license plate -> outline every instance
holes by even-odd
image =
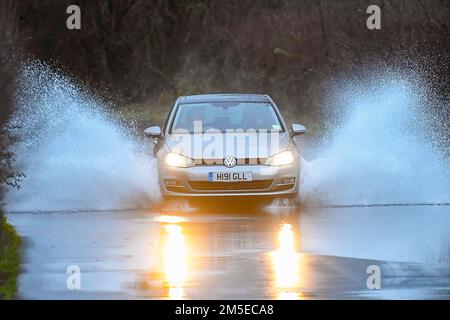
[[[252,173],[250,172],[209,172],[208,180],[211,182],[226,182],[245,181],[252,181]]]

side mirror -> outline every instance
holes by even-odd
[[[148,137],[155,139],[160,138],[162,134],[161,128],[158,126],[152,126],[144,130],[144,134]]]
[[[292,124],[291,129],[292,127],[292,136],[293,136],[307,132],[307,131],[306,127],[300,124]]]

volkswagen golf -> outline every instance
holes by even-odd
[[[302,125],[293,123],[289,131],[274,101],[268,95],[248,94],[206,94],[202,95],[181,96],[177,99],[169,113],[162,129],[158,126],[149,127],[144,132],[155,144],[153,152],[157,160],[160,190],[163,198],[182,197],[186,198],[213,197],[249,197],[267,200],[275,198],[295,199],[299,190],[300,162],[299,151],[293,139],[295,135],[304,133],[307,129]]]

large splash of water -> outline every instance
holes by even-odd
[[[302,190],[302,197],[305,202],[315,205],[355,205],[441,203],[450,203],[450,168],[448,154],[449,141],[444,141],[444,130],[448,130],[450,125],[441,111],[450,106],[433,96],[433,91],[426,81],[416,75],[410,77],[406,74],[386,72],[375,77],[364,77],[341,83],[330,92],[330,112],[336,116],[334,129],[326,134],[327,140],[322,146],[317,158],[311,161],[304,161],[304,170]],[[436,104],[441,104],[438,109]]]
[[[20,190],[11,190],[7,193],[6,206],[8,211],[99,210],[132,208],[146,205],[156,191],[155,169],[146,146],[136,139],[127,128],[108,116],[101,102],[68,78],[60,71],[56,71],[47,65],[37,62],[31,62],[23,68],[18,84],[17,102],[17,110],[11,122],[20,141],[15,148],[17,163],[26,175]]]
[[[138,139],[135,134],[108,114],[99,100],[60,72],[42,63],[32,62],[24,67],[20,76],[16,111],[11,122],[20,141],[15,148],[17,163],[27,176],[20,189],[7,192],[6,205],[7,211],[114,210],[143,207],[158,197],[157,172],[148,146]],[[360,205],[383,204],[450,203],[450,168],[447,142],[437,144],[439,132],[448,130],[449,124],[438,114],[431,112],[433,103],[440,103],[423,84],[423,80],[411,79],[398,74],[388,74],[374,78],[342,82],[330,92],[330,114],[335,116],[333,128],[324,134],[325,139],[315,160],[303,161],[301,198],[308,205]]]

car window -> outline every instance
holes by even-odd
[[[209,102],[207,103],[183,103],[179,105],[172,125],[171,132],[179,130],[186,130],[192,134],[194,131],[194,121],[201,121],[202,125],[202,132],[211,129],[215,129],[221,131],[241,129],[246,130],[265,130],[270,131],[277,130],[283,132],[283,127],[271,103],[263,102]]]

